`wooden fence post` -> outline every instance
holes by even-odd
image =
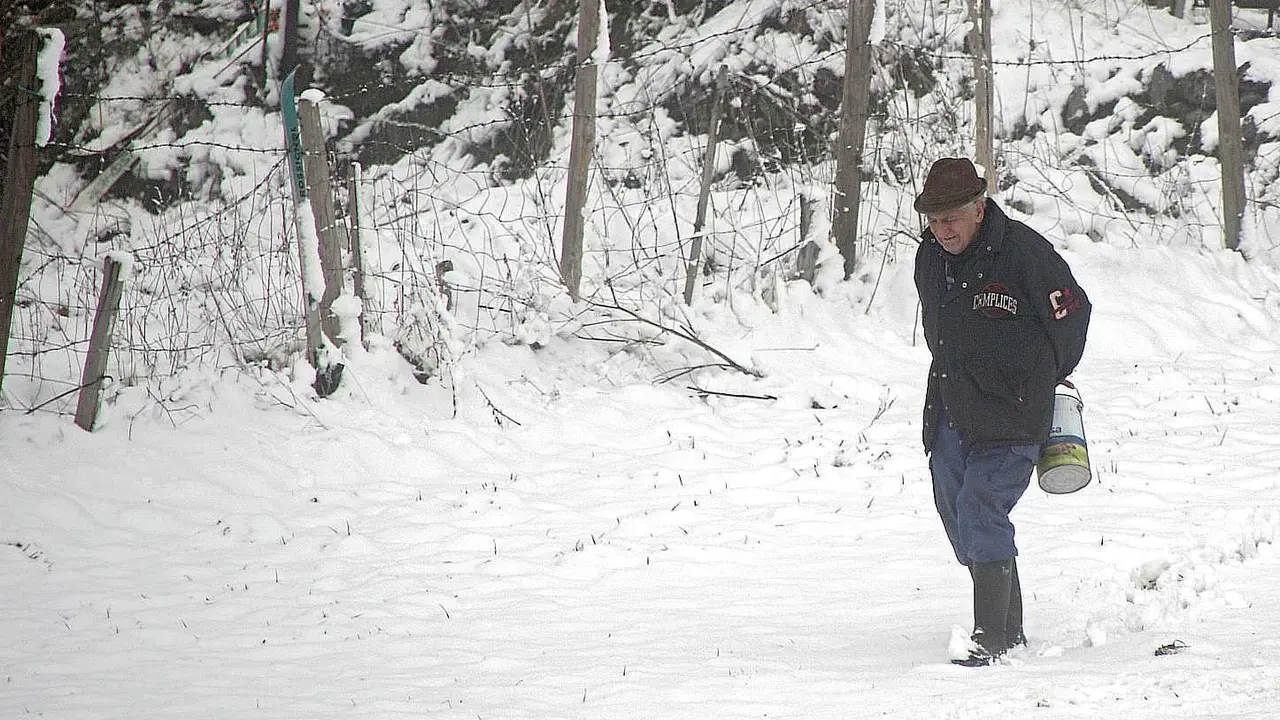
[[[321,154],[322,169],[309,171],[307,159],[304,155],[304,145],[299,108],[294,92],[294,73],[290,72],[282,83],[281,104],[295,209],[294,216],[295,230],[298,236],[299,259],[304,303],[308,360],[317,372],[313,387],[319,397],[326,397],[338,388],[344,365],[330,360],[326,351],[322,319],[322,297],[327,294],[328,276],[321,259],[322,252],[319,228],[333,225],[332,213],[333,203],[328,193],[328,176],[327,163]],[[329,215],[327,222],[319,216],[310,200],[312,187],[311,178],[321,173]],[[324,153],[322,136],[319,151],[313,149],[312,153]],[[339,281],[334,287],[341,289],[341,272],[339,259]],[[306,226],[307,214],[313,215],[310,227]],[[317,127],[308,132],[318,136]],[[318,126],[318,109],[314,117]],[[308,212],[303,212],[304,202]]]
[[[582,269],[584,218],[590,160],[594,144],[598,75],[599,71],[593,57],[596,47],[600,16],[600,0],[580,0],[579,25],[577,33],[577,60],[574,108],[560,264],[561,278],[573,301],[579,300]]]
[[[991,42],[991,0],[970,0],[970,19],[973,25],[970,36],[974,67],[975,87],[975,161],[984,168],[988,195],[996,191],[996,179],[993,130],[993,96]]]
[[[8,147],[8,156],[4,168],[4,183],[0,190],[0,388],[2,388],[11,326],[17,291],[20,264],[26,237],[35,178],[35,147],[39,99],[35,94],[37,55],[41,42],[38,33],[26,32],[13,37],[10,42],[18,46],[21,65],[16,74],[17,82],[12,88],[14,113]]]
[[[308,243],[304,241],[304,234],[310,232],[309,228],[303,227],[304,214],[300,211],[309,196],[303,160],[301,137],[294,86],[295,75],[291,71],[282,82],[281,103],[291,187],[295,210],[293,216],[299,249],[299,264],[303,294],[308,360],[318,369],[323,345],[323,333],[320,320],[319,308],[322,289],[314,286],[313,276],[317,270],[318,252],[314,258],[308,251]]]
[[[703,230],[708,203],[711,183],[714,176],[723,100],[727,83],[727,66],[721,64],[718,73],[707,141],[708,145],[704,158],[700,192],[696,210],[690,254],[687,264],[687,272],[683,295],[686,306],[691,304],[694,290],[700,269],[704,243]]]
[[[364,259],[361,228],[362,220],[360,201],[360,186],[362,182],[362,169],[359,163],[351,163],[348,179],[348,212],[350,249],[353,268],[353,293],[361,300],[362,310],[359,320],[362,340],[370,329],[377,330],[377,324],[370,316],[371,305],[366,289],[366,267]]]
[[[341,227],[337,222],[325,141],[321,124],[318,104],[303,94],[298,107],[305,178],[317,235],[320,240],[320,261],[325,283],[319,309],[323,331],[336,346],[341,344],[338,319],[331,311],[332,302],[340,295],[343,288],[344,273],[342,248],[345,243]]]
[[[870,32],[875,9],[875,0],[849,0],[845,72],[841,105],[842,109],[838,144],[831,237],[843,257],[845,278],[850,278],[856,269],[858,215],[861,198],[861,166],[870,102],[870,80],[872,68]]]
[[[1227,249],[1238,250],[1245,199],[1239,82],[1234,49],[1234,36],[1231,31],[1231,13],[1230,0],[1210,0],[1210,14],[1219,137],[1218,154],[1221,169],[1223,228],[1224,244]]]
[[[109,254],[104,258],[103,279],[86,359],[82,375],[75,419],[75,423],[84,430],[92,432],[99,410],[102,383],[105,378],[112,333],[122,294],[125,263]]]
[[[817,260],[820,254],[820,247],[811,237],[816,201],[806,193],[799,194],[800,211],[799,216],[799,235],[798,240],[800,247],[797,256],[797,276],[812,284],[816,277]]]

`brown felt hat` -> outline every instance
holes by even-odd
[[[957,208],[976,200],[984,195],[986,190],[986,181],[979,177],[973,163],[968,158],[941,158],[932,165],[926,178],[923,190],[914,201],[914,209],[921,213],[934,213]]]

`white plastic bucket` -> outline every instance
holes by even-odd
[[[1037,464],[1038,484],[1048,494],[1066,494],[1076,492],[1089,484],[1092,475],[1089,461],[1082,414],[1083,404],[1078,394],[1070,394],[1066,387],[1059,387],[1055,397],[1052,423],[1048,438],[1042,447]]]

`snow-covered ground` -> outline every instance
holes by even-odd
[[[821,299],[802,286],[782,297],[778,312],[747,306],[711,340],[767,374],[760,380],[722,375],[716,390],[777,398],[700,397],[677,382],[655,386],[646,366],[591,343],[555,341],[540,350],[497,345],[458,364],[449,390],[417,385],[395,354],[377,351],[352,358],[345,387],[331,400],[308,400],[283,379],[232,376],[190,395],[197,412],[170,417],[153,402],[131,418],[122,400],[93,435],[62,417],[0,412],[0,549],[1,717],[106,718],[1031,718],[1271,718],[1280,710],[1280,558],[1274,548],[1280,509],[1280,282],[1234,255],[1176,248],[1129,250],[1083,242],[1064,251],[1097,306],[1089,348],[1078,372],[1096,480],[1074,496],[1049,496],[1033,486],[1016,510],[1030,645],[996,668],[966,669],[948,664],[947,639],[970,624],[968,575],[954,563],[935,514],[918,435],[926,350],[913,340],[914,300],[907,267],[887,276],[870,308],[843,291]]]
[[[999,199],[1059,245],[1095,304],[1089,347],[1077,373],[1096,480],[1074,496],[1048,496],[1033,485],[1015,512],[1030,645],[994,668],[966,669],[948,663],[948,640],[971,625],[968,573],[956,565],[935,513],[919,433],[927,353],[919,336],[910,264],[911,189],[878,183],[865,201],[867,252],[855,281],[834,283],[830,251],[817,283],[771,286],[784,274],[759,262],[791,246],[787,178],[713,194],[709,238],[721,268],[690,310],[669,301],[682,268],[672,239],[688,239],[690,193],[643,211],[664,271],[604,285],[634,239],[599,187],[588,233],[587,286],[597,300],[635,280],[646,318],[686,317],[707,343],[763,377],[721,370],[682,374],[687,365],[722,362],[688,342],[656,347],[572,339],[575,313],[554,277],[551,244],[521,224],[521,187],[486,187],[440,232],[441,246],[398,248],[419,263],[456,260],[458,336],[435,338],[457,353],[423,386],[383,337],[349,353],[342,389],[316,401],[303,372],[266,369],[223,351],[226,311],[170,290],[261,292],[281,316],[279,337],[297,330],[282,272],[197,271],[204,243],[221,250],[228,235],[291,255],[283,212],[178,208],[161,220],[123,202],[108,209],[133,218],[118,235],[96,234],[98,217],[61,212],[86,179],[64,164],[42,178],[32,225],[58,262],[32,262],[18,329],[41,350],[12,353],[0,429],[0,716],[68,719],[587,718],[1124,718],[1274,718],[1280,713],[1280,316],[1274,140],[1258,148],[1243,243],[1253,259],[1219,249],[1216,163],[1204,153],[1148,178],[1148,161],[1168,154],[1180,129],[1163,120],[1138,128],[1125,104],[1081,137],[1059,129],[1062,109],[1077,82],[1091,106],[1128,98],[1167,51],[1179,73],[1209,68],[1207,28],[1133,3],[996,3],[998,112],[1005,132],[1022,122],[1044,134],[1002,144],[1002,170],[1019,182]],[[211,349],[181,373],[114,380],[97,433],[82,433],[65,414],[69,400],[36,408],[79,378],[74,356],[60,378],[56,348],[81,353],[96,285],[89,262],[109,241],[137,255],[132,350],[161,347],[139,306],[213,332],[177,326],[170,338]],[[273,152],[233,154],[231,146],[276,146],[279,122],[261,110],[217,103],[215,123],[144,156],[140,169],[225,170],[226,196],[254,198],[280,160]],[[505,277],[483,263],[517,257],[523,316],[483,339],[484,278]],[[1264,129],[1280,119],[1280,67],[1266,38],[1238,47],[1252,78],[1274,83],[1250,116]],[[1084,166],[1060,160],[1089,142],[1097,176],[1134,176],[1125,191],[1183,215],[1123,211],[1095,188]],[[918,23],[900,7],[888,16],[896,42],[945,35],[959,48],[961,7],[950,4]],[[117,72],[103,94],[126,97],[157,92],[145,73]],[[919,132],[905,139],[912,159],[954,150]],[[208,74],[183,80],[209,99],[233,92]],[[366,231],[393,267],[395,232],[382,225]],[[108,112],[98,142],[111,143],[132,125]],[[1192,153],[1211,152],[1216,130],[1208,120]],[[626,133],[600,133],[600,153],[617,152]],[[422,168],[407,162],[370,178],[405,173],[416,182]],[[183,240],[191,255],[145,253]],[[698,137],[672,139],[694,159]],[[604,85],[617,102],[632,85]],[[194,277],[160,283],[166,270]],[[89,299],[68,303],[67,286]]]

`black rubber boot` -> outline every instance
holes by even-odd
[[[971,667],[989,665],[994,662],[1010,648],[1010,639],[1008,632],[1014,561],[1010,559],[990,562],[974,562],[970,568],[974,589],[974,631],[971,638],[978,647],[971,652],[968,658],[952,661],[957,664]]]
[[[1010,647],[1027,646],[1027,641],[1023,626],[1023,611],[1022,596],[1017,566],[1016,557],[1012,561],[1009,608],[1007,616],[1006,633]]]

